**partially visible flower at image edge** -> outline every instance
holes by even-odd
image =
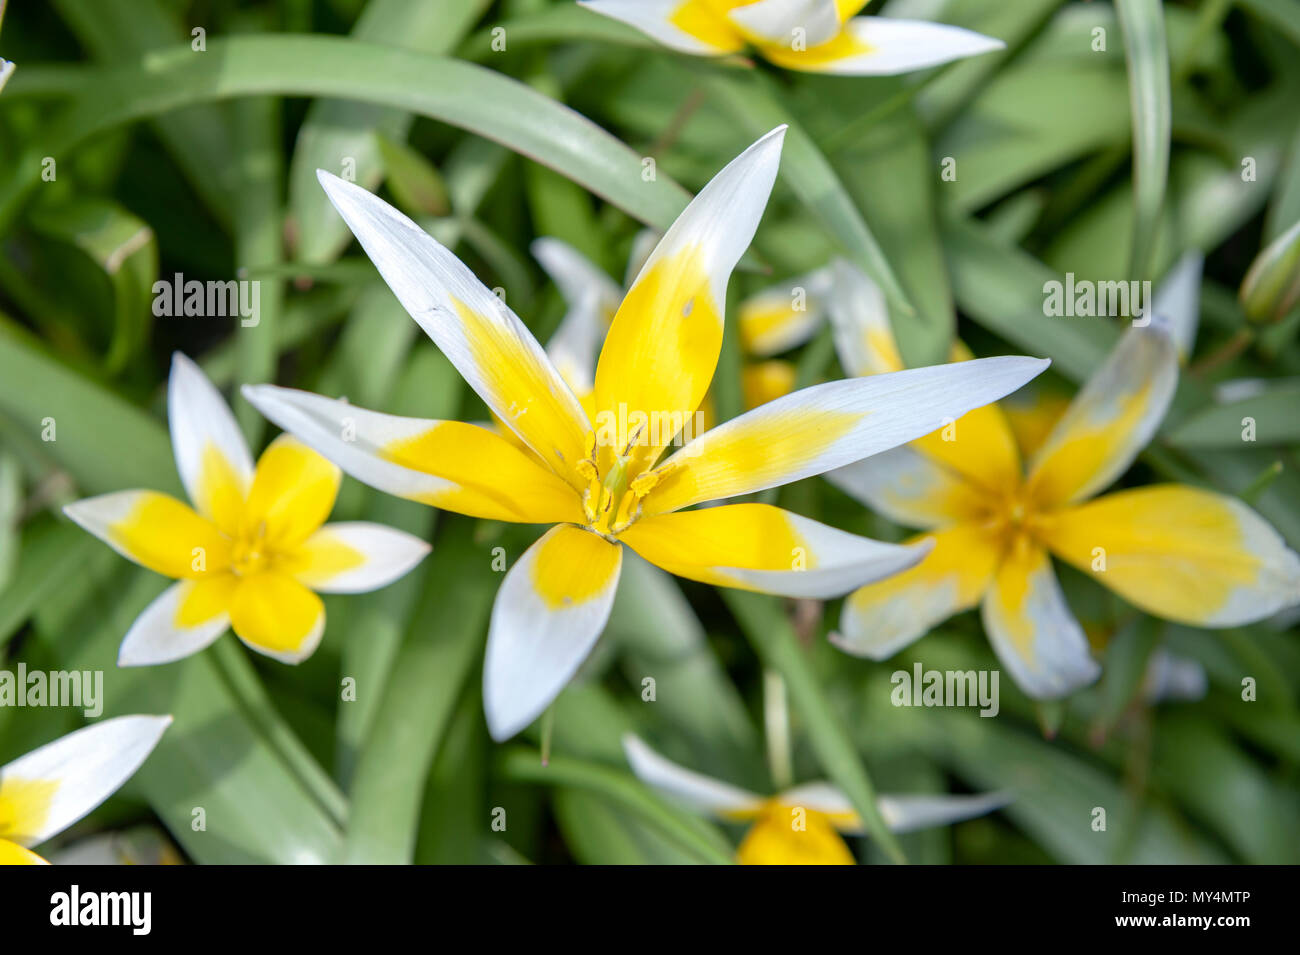
[[[739,53],[750,46],[771,63],[792,70],[845,75],[898,75],[1005,48],[1003,41],[955,26],[880,16],[856,16],[868,0],[635,0],[578,0],[581,7],[628,24],[664,46],[689,55],[720,56]]]
[[[269,444],[254,468],[250,452],[228,405],[197,365],[177,352],[169,379],[168,411],[175,461],[194,508],[164,493],[142,490],[120,491],[78,501],[63,508],[76,523],[140,565],[177,580],[141,613],[122,642],[118,662],[122,667],[168,663],[204,649],[229,628],[251,649],[287,663],[299,663],[316,649],[325,628],[325,609],[318,593],[360,593],[380,588],[403,576],[429,552],[429,545],[413,536],[382,525],[364,522],[324,523],[333,508],[342,475],[338,467],[291,436],[283,434]]]
[[[453,255],[405,216],[363,189],[320,170],[322,186],[399,300],[520,444],[468,423],[393,417],[310,393],[267,385],[245,387],[244,394],[269,419],[325,454],[359,480],[396,495],[479,518],[555,525],[510,567],[493,605],[484,671],[484,710],[493,738],[508,739],[540,715],[573,676],[605,628],[619,578],[623,543],[660,568],[696,581],[796,597],[833,597],[911,566],[926,552],[858,537],[769,505],[750,502],[685,511],[692,505],[743,495],[806,478],[913,439],[953,417],[1012,392],[1046,368],[1046,360],[1009,356],[817,385],[755,409],[693,439],[658,463],[708,391],[721,351],[727,280],[756,230],[777,173],[784,126],[753,144],[700,191],[653,250],[617,310],[596,367],[592,418],[527,327]],[[639,428],[615,441],[600,440],[597,421],[637,416],[680,415],[676,428]],[[340,440],[340,420],[355,421],[355,441]]]
[[[843,836],[863,834],[862,822],[844,793],[827,782],[807,782],[767,798],[683,767],[660,755],[633,733],[623,736],[624,754],[637,777],[644,783],[685,806],[724,821],[752,823],[737,851],[737,861],[746,865],[853,865],[855,860]],[[968,795],[922,794],[877,796],[876,804],[889,829],[897,834],[950,824],[991,813],[1013,801],[1010,793],[994,792]]]
[[[103,720],[62,737],[0,767],[0,865],[48,864],[30,848],[42,844],[78,821],[120,788],[147,759],[172,721],[172,716],[129,715]]]

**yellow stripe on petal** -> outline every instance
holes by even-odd
[[[534,351],[535,342],[526,341],[513,334],[513,326],[481,314],[457,299],[454,304],[461,321],[464,336],[486,392],[485,397],[507,426],[519,434],[532,449],[558,474],[572,478],[575,488],[583,485],[572,470],[574,464],[585,456],[588,423],[575,413],[576,400],[553,367],[540,361]]]
[[[1162,617],[1199,626],[1233,626],[1258,620],[1300,600],[1300,559],[1259,515],[1238,499],[1184,485],[1167,484],[1122,491],[1040,518],[1040,535],[1053,552],[1140,608]]]
[[[1002,411],[997,405],[991,404],[974,409],[956,420],[912,443],[910,447],[946,469],[961,476],[989,493],[1000,494],[1011,492],[1022,483],[1021,464],[1013,433]]]
[[[298,662],[311,654],[319,642],[324,624],[324,608],[321,599],[309,589],[286,574],[275,572],[266,572],[242,579],[234,594],[230,609],[232,629],[251,648],[286,662]]]
[[[1150,439],[1168,407],[1177,382],[1178,360],[1175,346],[1165,327],[1157,321],[1146,327],[1129,327],[1101,367],[1078,393],[1036,455],[1030,469],[1029,486],[1034,503],[1045,508],[1077,502],[1096,494],[1121,475]]]
[[[231,557],[230,543],[212,522],[202,517],[187,505],[167,495],[155,492],[138,492],[126,515],[109,526],[106,537],[114,547],[141,565],[172,578],[197,578],[222,571],[229,566]]]
[[[1014,435],[1021,455],[1026,459],[1034,457],[1041,448],[1069,405],[1069,399],[1062,395],[1049,393],[1043,389],[1030,386],[1003,400],[1002,407],[1006,420]]]
[[[797,49],[793,43],[763,43],[758,47],[764,58],[777,65],[788,69],[819,72],[829,69],[836,63],[872,53],[874,48],[859,36],[848,30],[843,30],[827,41],[804,49]]]
[[[54,780],[39,780],[16,778],[0,778],[0,840],[29,841],[44,828],[51,804],[58,787],[58,782]]]
[[[742,865],[854,865],[855,861],[848,847],[830,820],[824,814],[807,808],[768,804],[739,846],[737,858]]]
[[[620,551],[599,535],[575,528],[544,537],[538,542],[536,554],[530,568],[533,589],[548,608],[555,609],[577,607],[606,592],[610,578],[619,569]]]
[[[744,47],[744,39],[725,17],[730,9],[744,5],[753,0],[683,0],[667,20],[670,24],[719,53],[737,52]]]
[[[1027,535],[1018,534],[1009,542],[981,609],[985,630],[998,657],[1023,691],[1035,699],[1056,699],[1094,681],[1101,670],[1091,656],[1085,634],[1066,603],[1046,551]]]
[[[690,445],[663,465],[659,482],[647,495],[644,506],[646,515],[668,512],[697,503],[726,497],[778,484],[803,462],[816,459],[856,427],[868,414],[793,405],[789,410],[778,410],[755,419],[749,426],[734,425],[725,433],[720,429],[706,433],[707,453],[692,454]]]
[[[239,519],[244,507],[245,497],[245,479],[226,455],[216,444],[208,441],[202,452],[195,496],[195,505],[201,513],[208,515],[222,532],[231,535],[237,533]]]
[[[341,472],[338,467],[291,435],[282,434],[271,443],[258,461],[242,520],[245,532],[260,539],[269,551],[291,547],[304,540],[325,522],[333,507],[341,479]]]
[[[928,539],[934,540],[934,548],[917,566],[881,581],[856,590],[845,601],[838,634],[832,638],[838,647],[852,654],[878,660],[887,658],[951,616],[978,604],[988,587],[1000,559],[999,541],[990,531],[973,524],[963,524],[911,539],[912,545]]]
[[[204,579],[184,584],[184,591],[176,608],[173,623],[177,628],[192,628],[202,625],[227,612],[240,579],[230,573],[219,573]]]
[[[646,416],[679,413],[686,419],[699,407],[712,379],[723,339],[723,320],[704,266],[703,252],[695,245],[654,262],[640,276],[625,297],[608,332],[597,367],[596,388],[597,428],[605,421],[631,420],[638,412]],[[647,441],[637,453],[642,466],[653,462],[672,435],[662,435],[656,445]],[[603,458],[611,460],[622,448],[601,447]],[[602,458],[600,470],[603,474],[609,465]]]
[[[363,565],[365,561],[365,555],[338,536],[330,534],[327,526],[311,536],[289,556],[281,559],[277,567],[309,588]]]
[[[484,428],[457,421],[441,421],[419,434],[389,443],[379,451],[386,460],[454,483],[456,487],[418,495],[415,499],[437,507],[487,519],[527,523],[583,522],[581,500],[574,488],[538,462],[534,456],[519,445]]]

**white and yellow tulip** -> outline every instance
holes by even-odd
[[[846,599],[836,644],[854,655],[885,659],[955,613],[978,606],[992,646],[1022,689],[1035,698],[1059,698],[1093,681],[1099,673],[1083,630],[1065,602],[1051,563],[1051,554],[1078,568],[1140,609],[1162,618],[1201,627],[1230,627],[1257,621],[1300,600],[1300,560],[1266,521],[1239,499],[1190,486],[1171,484],[1126,489],[1092,499],[1126,471],[1154,434],[1171,401],[1178,378],[1179,354],[1167,321],[1157,316],[1145,327],[1130,327],[1107,359],[1049,429],[1022,424],[1034,447],[1027,453],[1000,407],[991,404],[918,441],[827,474],[831,483],[902,525],[928,529],[908,543],[934,542],[934,550],[915,567],[891,579],[859,589]],[[842,341],[864,341],[867,330],[854,324],[851,308],[830,307]],[[870,374],[873,366],[842,344],[839,353],[846,370]]]
[[[509,738],[538,717],[571,678],[605,627],[619,576],[623,544],[673,574],[708,583],[803,597],[835,596],[913,565],[926,551],[860,538],[765,504],[745,503],[687,511],[694,504],[744,495],[824,472],[930,432],[946,416],[959,415],[1017,389],[1047,366],[1043,360],[1012,357],[919,369],[892,376],[827,383],[786,396],[711,430],[659,461],[680,426],[699,407],[714,374],[723,336],[722,310],[730,273],[753,237],[777,173],[784,128],[765,136],[718,174],[693,200],[652,252],[617,309],[599,357],[589,413],[521,320],[447,250],[395,209],[355,185],[320,171],[318,178],[395,295],[519,443],[472,424],[387,416],[306,392],[268,386],[246,387],[245,396],[268,417],[362,481],[396,495],[479,518],[553,525],[510,569],[498,593],[491,618],[484,676],[485,713],[494,738]],[[343,420],[353,422],[355,441],[340,438]]]
[[[856,16],[868,0],[579,0],[579,5],[632,26],[664,46],[689,55],[718,56],[738,53],[750,48],[775,65],[794,70],[843,75],[897,75],[1004,48],[1003,42],[959,27],[879,16]]]
[[[134,562],[178,581],[144,609],[128,632],[119,651],[119,666],[166,664],[204,649],[229,628],[250,648],[287,663],[299,663],[317,648],[325,626],[325,610],[318,593],[356,593],[377,589],[404,575],[428,553],[429,545],[411,535],[365,521],[324,524],[333,507],[342,475],[335,465],[287,434],[272,441],[254,467],[249,449],[221,394],[191,360],[175,354],[167,390],[170,430],[178,470],[193,507],[169,495],[144,489],[116,492],[75,502],[64,509],[67,516]]]
[[[173,719],[169,716],[130,715],[104,720],[67,735],[0,767],[0,864],[47,864],[31,848],[49,840],[88,814],[124,784],[146,760]]]
[[[863,834],[861,820],[843,793],[827,782],[805,783],[768,798],[695,772],[668,760],[631,733],[623,738],[624,751],[630,767],[642,782],[694,811],[725,821],[752,823],[737,851],[737,862],[748,865],[851,865],[856,862],[843,836]],[[876,806],[891,831],[901,833],[950,824],[994,812],[1012,800],[1005,792],[970,795],[880,795]]]

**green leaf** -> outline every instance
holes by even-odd
[[[1282,321],[1300,301],[1300,221],[1298,221],[1258,253],[1243,280],[1240,290],[1240,300],[1246,316],[1250,321],[1261,324],[1270,324]]]
[[[1129,80],[1134,149],[1133,172],[1135,200],[1135,214],[1129,273],[1133,279],[1149,280],[1152,254],[1168,178],[1172,113],[1169,68],[1169,53],[1166,42],[1163,6],[1160,0],[1129,0],[1116,5],[1124,43]]]
[[[1168,442],[1176,447],[1210,449],[1243,449],[1245,419],[1253,419],[1253,443],[1266,447],[1290,445],[1300,442],[1300,417],[1295,413],[1300,399],[1300,383],[1261,385],[1260,393],[1240,400],[1213,405],[1185,419],[1168,433]]]
[[[862,820],[865,829],[894,862],[906,862],[896,838],[881,815],[876,803],[876,792],[848,733],[830,706],[789,623],[784,617],[775,598],[726,588],[720,592],[765,666],[781,674],[785,681],[792,706],[802,718],[820,764],[834,782],[839,785]]]
[[[262,35],[212,40],[205,55],[195,56],[188,48],[152,55],[133,68],[89,72],[82,91],[69,110],[14,164],[12,174],[0,187],[0,226],[8,221],[21,198],[39,181],[42,156],[61,156],[86,138],[117,126],[196,103],[260,94],[342,97],[404,109],[474,132],[558,171],[647,224],[665,231],[689,201],[689,194],[661,173],[652,181],[643,181],[641,157],[580,114],[501,74],[468,63],[331,37]],[[21,94],[21,72],[5,95]]]

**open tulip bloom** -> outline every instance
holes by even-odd
[[[854,858],[841,835],[860,835],[864,831],[857,813],[843,793],[827,782],[806,783],[767,798],[687,769],[663,757],[633,734],[623,737],[624,753],[638,779],[670,798],[694,810],[728,822],[752,822],[737,852],[737,862],[748,865],[854,865]],[[946,825],[987,814],[1011,802],[1011,795],[997,792],[971,795],[880,795],[875,803],[890,830],[899,833]]]
[[[492,613],[484,673],[485,713],[494,738],[509,738],[536,718],[568,682],[604,628],[615,594],[624,543],[662,569],[706,583],[801,597],[830,597],[907,568],[926,551],[863,539],[768,505],[745,503],[685,511],[694,504],[743,495],[815,475],[920,436],[943,422],[1017,389],[1048,365],[1044,359],[1001,357],[814,386],[754,410],[695,438],[660,461],[708,390],[722,345],[722,310],[730,272],[752,239],[776,176],[784,128],[766,135],[718,174],[692,201],[652,252],[617,310],[598,360],[591,417],[525,325],[457,259],[399,212],[361,188],[320,171],[325,191],[399,300],[525,449],[488,429],[467,423],[392,417],[305,392],[269,386],[247,387],[244,393],[267,417],[326,455],[355,477],[387,492],[479,518],[555,525],[515,562],[500,587]],[[345,441],[344,420],[355,430]]]
[[[405,574],[429,552],[429,545],[411,535],[377,524],[357,522],[324,523],[334,504],[342,474],[336,466],[287,434],[270,443],[254,468],[248,447],[228,406],[200,369],[183,355],[175,354],[169,381],[168,410],[175,462],[194,508],[164,493],[141,490],[117,492],[79,501],[64,508],[70,518],[136,563],[177,580],[142,612],[121,643],[119,666],[168,663],[204,649],[230,627],[248,647],[289,664],[308,658],[318,645],[325,626],[325,610],[318,593],[356,593],[380,588]]]
[[[68,828],[98,806],[124,784],[146,760],[173,719],[169,716],[131,715],[100,721],[63,737],[0,767],[0,864],[45,864],[45,860],[30,850]]]
[[[1024,450],[998,405],[981,407],[941,432],[826,475],[839,488],[899,524],[930,529],[909,542],[934,541],[934,550],[915,567],[886,581],[865,586],[846,598],[836,644],[849,653],[880,660],[892,655],[953,614],[979,605],[991,645],[1023,691],[1034,698],[1059,698],[1093,681],[1099,672],[1082,629],[1064,600],[1049,554],[1075,566],[1140,609],[1169,620],[1207,628],[1231,627],[1258,621],[1300,600],[1300,559],[1264,519],[1237,498],[1177,483],[1121,490],[1092,499],[1123,474],[1154,435],[1173,398],[1180,360],[1170,325],[1157,313],[1146,326],[1132,325],[1021,467]],[[854,282],[838,286],[830,308],[842,365],[853,374],[870,374],[879,366],[880,342],[879,310],[854,309]],[[1186,284],[1182,265],[1172,278],[1177,289]],[[1194,301],[1182,293],[1165,299],[1166,303]]]
[[[634,27],[666,47],[691,55],[717,56],[737,53],[750,46],[771,63],[788,69],[844,75],[893,75],[918,70],[1003,48],[1002,41],[954,26],[876,16],[854,16],[867,4],[865,0],[637,0],[580,0],[580,5]]]

